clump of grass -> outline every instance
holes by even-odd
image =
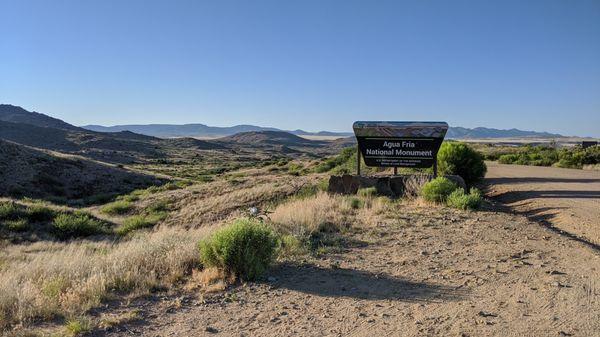
[[[447,178],[443,177],[439,177],[423,185],[421,192],[421,196],[427,201],[440,203],[445,202],[448,197],[453,191],[457,189],[457,185],[453,182]]]
[[[166,212],[169,210],[170,204],[169,200],[165,199],[161,200],[159,200],[152,203],[145,209],[145,213],[150,214],[152,214]]]
[[[182,230],[174,228],[163,228],[159,230],[133,237],[129,240],[107,240],[83,242],[77,241],[67,243],[42,241],[31,244],[26,259],[21,258],[22,249],[5,251],[8,255],[0,268],[0,333],[11,330],[15,326],[26,326],[34,322],[52,321],[55,317],[77,317],[100,305],[104,299],[111,298],[114,292],[141,295],[146,294],[153,289],[165,288],[178,282],[194,268],[199,266],[197,242],[207,234],[205,229]]]
[[[23,207],[13,202],[8,201],[10,202],[0,202],[0,220],[14,220],[20,218],[23,214]]]
[[[472,188],[468,194],[467,194],[463,188],[458,188],[449,195],[447,199],[447,204],[451,207],[466,210],[468,209],[473,210],[478,209],[481,205],[482,201],[482,197],[481,193],[478,189]]]
[[[90,319],[83,317],[77,318],[68,320],[65,326],[66,332],[71,336],[80,336],[89,332],[92,330],[92,323]]]
[[[374,187],[369,187],[367,188],[362,188],[358,189],[357,194],[359,196],[365,198],[371,198],[376,196],[377,194],[377,189]]]
[[[287,257],[294,256],[298,256],[307,253],[307,247],[306,243],[302,240],[293,235],[286,234],[288,235],[282,235],[280,239],[280,245],[278,253],[279,256]]]
[[[290,162],[292,163],[288,163],[287,170],[288,170],[288,174],[296,176],[298,176],[304,173],[304,167],[302,164],[296,163]]]
[[[28,224],[27,220],[23,219],[20,219],[16,220],[6,220],[3,222],[5,227],[9,230],[15,232],[19,232],[26,231],[28,228]]]
[[[278,244],[276,236],[270,228],[263,224],[255,220],[249,219],[239,219],[230,225],[216,232],[207,239],[200,241],[199,245],[200,253],[200,260],[204,266],[208,268],[213,267],[217,268],[244,280],[253,280],[261,276],[267,269],[273,260]]]
[[[98,328],[102,329],[106,329],[113,328],[117,326],[125,324],[136,321],[141,319],[141,311],[138,309],[134,309],[129,311],[116,315],[105,316],[99,321]]]
[[[364,204],[363,201],[358,198],[351,198],[350,201],[350,207],[353,209],[358,209],[362,207],[363,207]]]
[[[119,200],[112,202],[103,206],[100,210],[103,213],[111,215],[120,215],[125,214],[131,211],[134,207],[131,201],[125,200]]]
[[[153,214],[148,214],[134,215],[129,217],[124,220],[122,226],[117,229],[116,232],[119,235],[125,235],[133,231],[145,228],[153,227],[157,223],[165,219],[167,215],[166,213],[155,213]]]
[[[353,210],[349,201],[342,197],[338,196],[334,196],[321,192],[310,198],[293,200],[289,202],[279,205],[270,216],[271,219],[281,232],[292,234],[298,237],[308,237],[311,233],[320,231],[326,228],[331,231],[331,227],[335,226],[335,231],[339,231],[349,223],[349,216]]]
[[[88,214],[80,212],[74,213],[59,213],[54,219],[52,224],[55,232],[55,235],[63,239],[75,237],[83,237],[87,236],[107,233],[107,228],[102,222],[92,217]]]
[[[56,216],[56,211],[53,210],[43,205],[39,204],[35,204],[28,206],[26,211],[28,219],[35,222],[48,221],[52,220]]]

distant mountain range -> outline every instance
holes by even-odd
[[[18,106],[6,104],[0,104],[0,122],[33,125],[39,127],[63,130],[80,133],[85,132],[111,133],[120,138],[135,138],[139,139],[142,135],[161,138],[179,138],[184,137],[207,138],[220,138],[248,132],[263,132],[267,131],[286,132],[298,136],[323,136],[344,138],[353,136],[353,132],[331,132],[327,131],[309,132],[302,130],[283,130],[271,127],[264,127],[252,125],[239,125],[228,127],[218,127],[201,124],[185,124],[181,125],[171,124],[143,124],[110,126],[92,125],[87,125],[79,127],[69,124],[61,120],[36,112],[30,112]],[[505,130],[481,127],[474,128],[450,127],[445,138],[457,139],[508,138],[563,138],[563,135],[545,132],[527,131],[515,129]],[[17,130],[10,130],[11,125],[4,125],[4,132],[17,132]],[[23,137],[28,132],[22,132]],[[35,133],[27,135],[34,137]],[[47,129],[42,132],[49,132]]]
[[[217,138],[229,136],[240,133],[247,132],[278,131],[282,131],[301,136],[328,136],[345,137],[352,136],[354,133],[321,131],[319,132],[309,132],[302,130],[295,130],[291,131],[268,127],[263,127],[251,125],[239,125],[228,127],[219,127],[209,126],[202,124],[185,124],[181,125],[167,124],[135,124],[133,125],[118,125],[114,126],[86,125],[81,127],[92,131],[103,132],[110,132],[129,131],[141,134],[164,138],[181,137],[196,137]]]
[[[88,125],[82,126],[82,128],[98,132],[116,132],[129,131],[150,136],[165,138],[181,137],[217,138],[230,136],[244,132],[281,131],[290,133],[299,136],[326,136],[343,138],[353,136],[352,132],[331,132],[327,131],[313,132],[309,132],[302,130],[285,130],[269,127],[263,127],[252,125],[238,125],[230,127],[215,127],[202,124],[185,124],[181,125],[167,124],[149,124],[145,125],[120,125],[112,126]],[[473,129],[460,127],[450,127],[445,138],[459,139],[500,138],[560,138],[565,136],[546,132],[526,131],[516,129],[504,130],[491,128],[479,127]]]

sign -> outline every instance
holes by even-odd
[[[449,126],[444,122],[388,122],[366,121],[356,121],[353,126],[359,149],[367,166],[384,167],[403,167],[424,168],[433,166],[439,149]]]

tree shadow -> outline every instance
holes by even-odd
[[[437,284],[408,281],[385,274],[377,274],[361,270],[337,268],[325,268],[314,265],[299,265],[284,263],[273,268],[272,273],[276,277],[275,286],[314,295],[341,298],[350,298],[366,300],[396,300],[410,302],[433,302],[454,301],[466,298],[467,290]]]
[[[484,182],[491,184],[509,184],[532,183],[596,183],[600,182],[600,177],[599,179],[589,178],[557,178],[547,177],[549,178],[541,177],[501,177],[499,178],[485,178]]]

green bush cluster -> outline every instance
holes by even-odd
[[[348,170],[348,174],[353,168],[352,163],[356,164],[356,147],[350,147],[342,150],[340,154],[334,157],[325,160],[315,167],[314,172],[321,173],[328,172],[336,168],[340,171]]]
[[[459,209],[467,210],[468,209],[473,210],[478,209],[481,205],[482,201],[482,197],[481,193],[478,189],[472,188],[468,194],[467,194],[463,188],[458,188],[451,193],[447,198],[447,202],[448,206]]]
[[[450,180],[444,177],[438,177],[425,184],[422,188],[421,192],[421,196],[426,200],[432,202],[439,202],[437,203],[445,202],[451,193],[459,187],[456,184]]]
[[[470,185],[478,181],[484,177],[487,169],[481,154],[464,143],[454,142],[444,142],[441,147],[437,155],[438,165],[438,173],[442,175],[457,175],[463,178],[466,184]]]
[[[113,202],[112,202],[105,205],[100,209],[101,212],[106,214],[113,215],[121,215],[130,212],[133,208],[134,207],[131,201],[127,200],[118,200]]]
[[[4,228],[14,232],[20,232],[28,230],[30,227],[30,223],[35,223],[51,221],[57,212],[42,205],[36,204],[26,206],[10,201],[6,202],[0,202],[0,222]]]
[[[168,216],[168,212],[170,205],[168,200],[164,199],[153,202],[141,212],[143,213],[130,216],[124,219],[122,226],[115,231],[119,235],[125,235],[133,231],[140,229],[152,227],[159,222],[163,220]]]
[[[467,194],[463,188],[459,188],[457,185],[447,178],[443,177],[439,177],[423,185],[421,192],[421,194],[424,199],[431,202],[444,203],[451,207],[465,210],[468,209],[474,210],[479,208],[483,201],[481,192],[473,187],[468,194]]]
[[[77,237],[82,237],[100,234],[104,234],[108,233],[108,230],[104,223],[94,218],[88,214],[80,212],[73,213],[59,213],[54,219],[52,224],[56,236],[62,239]]]
[[[219,230],[209,237],[199,243],[200,259],[205,267],[215,267],[235,275],[244,280],[253,280],[261,276],[267,269],[273,260],[278,246],[278,239],[270,228],[263,224],[253,219],[240,219],[229,225]]]
[[[527,145],[520,148],[514,153],[503,154],[498,157],[498,161],[503,164],[531,165],[536,166],[554,166],[566,168],[576,168],[580,169],[585,165],[593,165],[600,164],[600,146],[595,146],[584,149],[579,146],[568,148],[557,149],[553,147],[538,145],[540,146],[531,146]]]

